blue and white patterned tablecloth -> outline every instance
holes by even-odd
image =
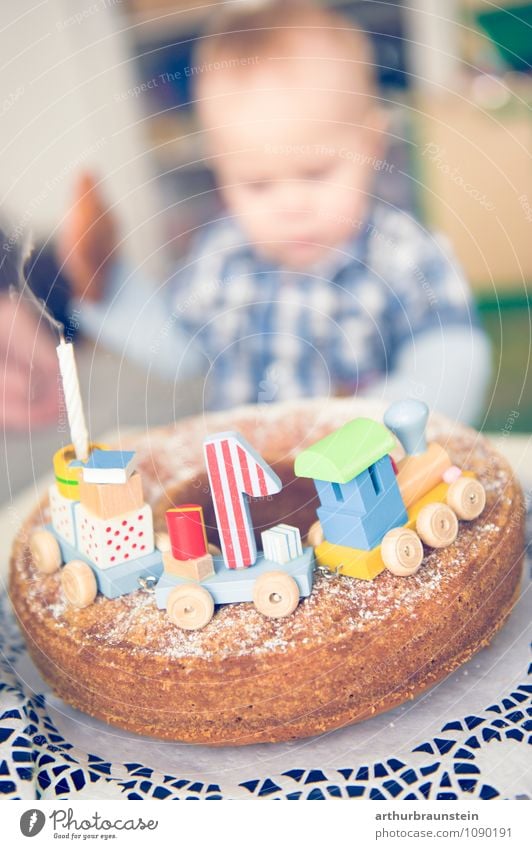
[[[525,565],[520,599],[506,624],[489,645],[448,678],[412,702],[354,726],[298,743],[219,749],[167,743],[131,735],[94,720],[70,708],[50,694],[29,659],[5,592],[0,597],[0,794],[3,798],[40,799],[255,799],[453,799],[532,798],[531,748],[532,738],[531,590],[530,557]],[[529,510],[527,536],[530,552],[532,540],[532,515]],[[8,520],[15,526],[17,513]]]

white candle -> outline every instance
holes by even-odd
[[[89,439],[85,420],[73,347],[72,343],[66,343],[63,337],[56,349],[58,357],[70,429],[71,437],[77,459],[84,461],[88,460],[89,448]]]

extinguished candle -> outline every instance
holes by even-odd
[[[63,337],[56,349],[58,357],[71,437],[77,459],[84,461],[88,460],[89,448],[89,439],[83,409],[73,344],[65,341]]]

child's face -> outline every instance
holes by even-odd
[[[367,208],[380,147],[380,118],[369,97],[357,98],[339,91],[287,90],[279,85],[278,75],[269,75],[270,85],[257,90],[253,85],[245,86],[246,79],[230,93],[203,103],[210,143],[211,163],[229,211],[235,217],[258,252],[278,264],[295,269],[305,269],[324,258],[358,231]]]

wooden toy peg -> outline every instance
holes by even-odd
[[[413,399],[406,399],[401,401],[393,403],[386,411],[383,418],[384,423],[400,441],[407,455],[416,455],[425,452],[427,447],[425,431],[429,411],[427,406],[424,402]]]

